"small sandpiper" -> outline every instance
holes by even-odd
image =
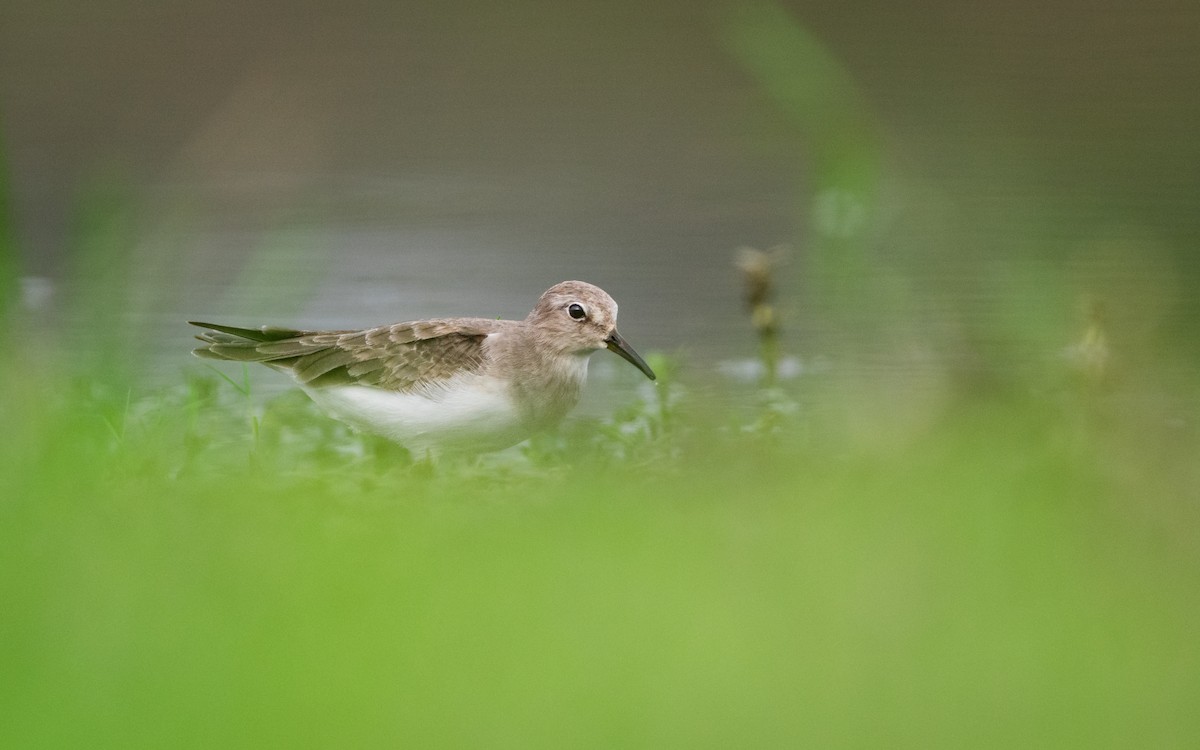
[[[252,329],[189,321],[207,331],[196,337],[206,344],[193,352],[200,357],[260,363],[290,374],[322,410],[355,428],[393,440],[420,458],[446,452],[484,452],[502,449],[558,424],[580,398],[590,354],[606,347],[655,380],[655,373],[616,330],[617,304],[603,289],[580,281],[564,281],[548,289],[523,321],[476,318],[452,318],[405,322],[357,331],[309,331],[270,327]]]

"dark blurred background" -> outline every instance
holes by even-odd
[[[0,126],[26,307],[45,330],[95,325],[97,315],[74,301],[95,274],[126,279],[111,320],[173,358],[188,345],[184,318],[344,327],[450,314],[521,316],[545,286],[577,277],[605,286],[622,304],[622,329],[641,349],[683,350],[699,361],[752,353],[730,256],[738,246],[790,246],[783,282],[786,347],[805,356],[876,352],[923,367],[987,367],[1021,353],[1068,347],[1100,309],[1119,349],[1186,347],[1196,315],[1200,210],[1200,7],[1188,0],[968,3],[925,0],[919,3],[475,2],[76,2],[7,0],[0,7]],[[98,260],[78,261],[98,233],[106,247]]]

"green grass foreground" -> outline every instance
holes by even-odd
[[[283,396],[258,414],[257,438],[239,393],[214,378],[151,396],[47,384],[9,370],[0,462],[0,747],[101,747],[1183,747],[1200,737],[1200,659],[1194,433],[1146,413],[1026,397],[955,398],[911,424],[897,421],[882,401],[853,418],[835,408],[778,418],[774,430],[738,430],[735,419],[679,409],[672,423],[641,432],[590,423],[520,461],[424,469],[353,450],[357,440],[311,415],[305,401]]]

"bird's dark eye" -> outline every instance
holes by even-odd
[[[573,319],[580,320],[584,319],[586,316],[586,312],[581,305],[573,303],[568,308],[568,313]]]

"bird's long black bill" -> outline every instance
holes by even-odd
[[[646,362],[637,353],[619,334],[615,329],[606,340],[607,348],[635,366],[651,380],[656,380],[656,375]]]

